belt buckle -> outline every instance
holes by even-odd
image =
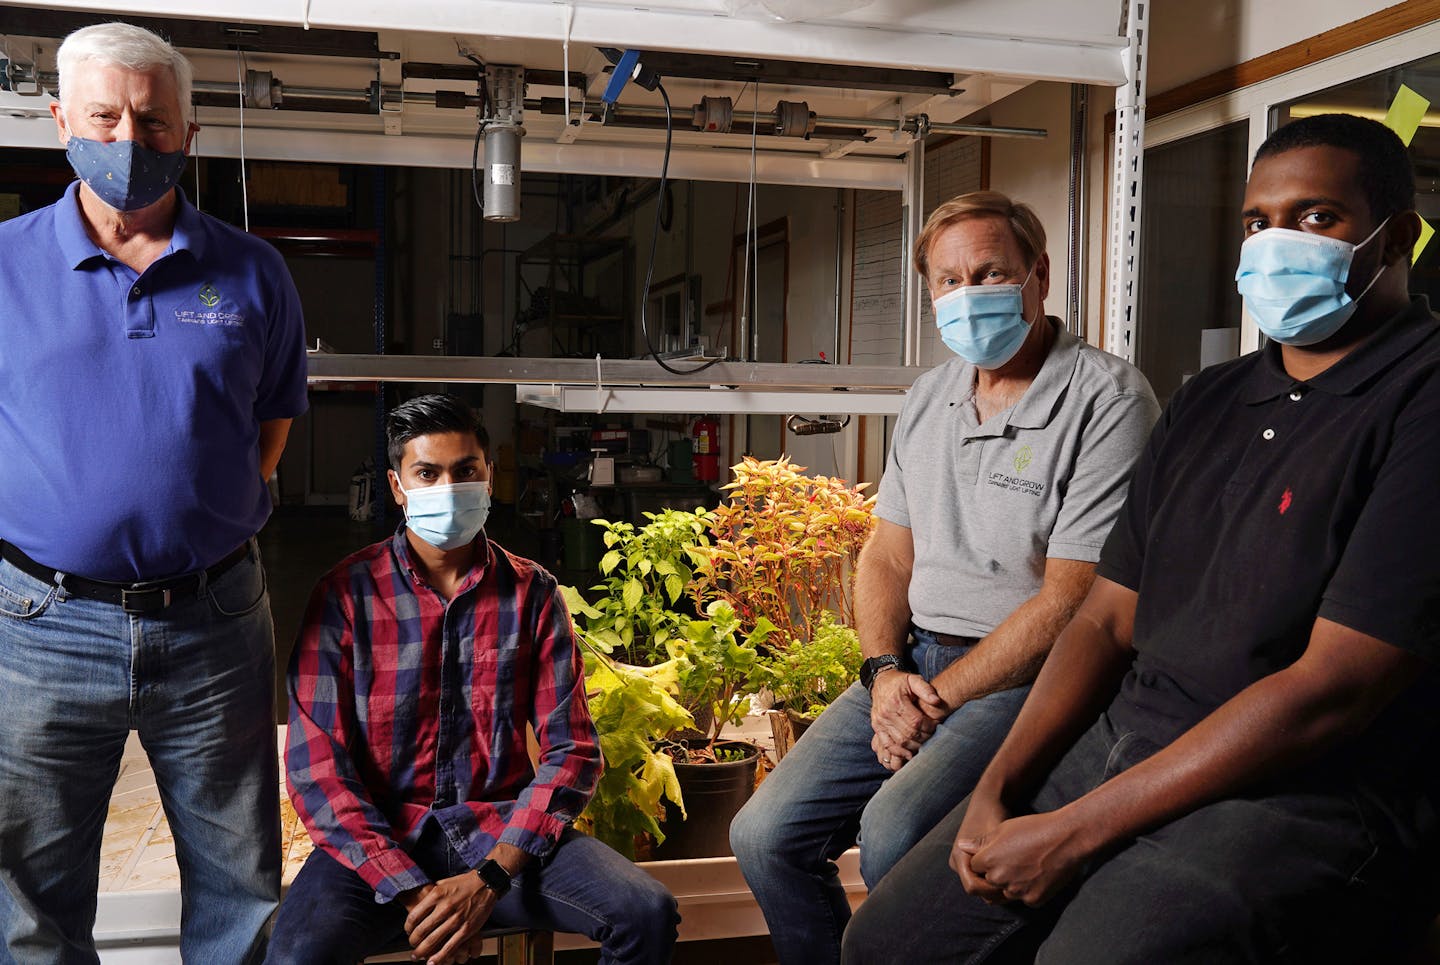
[[[132,587],[122,587],[121,592],[121,605],[124,612],[131,614],[141,614],[159,611],[169,607],[173,601],[173,593],[170,588],[147,586],[143,584],[138,584]]]

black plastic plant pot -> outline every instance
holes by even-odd
[[[720,741],[715,744],[716,750],[737,749],[747,754],[744,759],[732,762],[706,763],[674,763],[688,817],[681,821],[678,808],[667,805],[668,818],[660,823],[666,837],[664,842],[653,849],[652,856],[655,860],[668,860],[730,856],[729,829],[731,821],[753,792],[759,751],[755,745],[741,741]]]

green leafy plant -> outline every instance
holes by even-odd
[[[580,638],[586,662],[587,703],[598,732],[601,751],[606,765],[590,803],[576,822],[579,829],[599,839],[627,857],[634,858],[636,835],[649,834],[659,843],[665,839],[657,819],[663,815],[662,796],[677,806],[682,816],[686,813],[671,757],[658,749],[659,742],[677,730],[694,723],[690,714],[677,701],[679,662],[672,660],[648,667],[632,667],[616,662],[582,632]]]
[[[685,810],[674,768],[675,762],[741,761],[754,752],[715,746],[722,730],[748,713],[748,695],[770,679],[760,661],[760,649],[778,631],[779,643],[812,638],[827,600],[847,615],[849,571],[872,524],[869,499],[839,480],[804,476],[786,460],[763,463],[748,459],[736,468],[731,505],[718,512],[668,510],[647,516],[644,526],[599,520],[607,550],[600,563],[601,579],[590,602],[574,587],[561,587],[586,654],[588,699],[608,768],[579,826],[629,856],[637,834],[664,839],[657,819],[667,799]],[[693,742],[684,736],[699,719],[703,728]]]
[[[853,628],[836,623],[832,614],[826,614],[809,642],[792,641],[786,646],[772,652],[761,664],[762,678],[774,693],[777,703],[803,717],[815,717],[857,679],[863,658],[858,634]]]
[[[646,667],[621,664],[589,631],[576,627],[586,664],[587,703],[597,730],[606,767],[589,805],[576,825],[628,857],[634,857],[636,835],[648,834],[661,844],[665,837],[657,819],[664,815],[663,799],[670,801],[685,816],[684,803],[673,762],[744,760],[745,751],[713,747],[723,727],[749,712],[745,690],[759,685],[758,646],[773,629],[766,622],[741,639],[734,609],[721,600],[707,607],[707,620],[681,618],[680,633],[665,642],[669,659]],[[695,727],[695,710],[703,710],[710,721],[699,746],[692,748],[678,736]]]
[[[681,635],[667,642],[667,650],[677,669],[677,696],[680,704],[698,719],[711,718],[700,755],[713,757],[713,746],[725,726],[740,721],[749,711],[748,693],[761,685],[761,675],[758,648],[775,628],[763,616],[750,631],[740,637],[741,623],[732,604],[718,599],[706,607],[706,620],[689,620],[683,627]],[[680,755],[682,759],[689,759],[689,753]]]
[[[630,664],[646,664],[665,657],[665,643],[678,634],[689,616],[690,603],[682,598],[692,579],[698,553],[709,546],[710,511],[698,507],[695,511],[669,509],[645,515],[649,522],[639,527],[627,522],[593,521],[604,529],[603,538],[607,551],[598,565],[604,582],[589,588],[599,594],[591,604],[573,587],[561,588],[576,624],[598,648]]]
[[[756,627],[761,617],[771,622],[781,643],[813,639],[827,610],[838,613],[842,623],[853,623],[853,574],[860,550],[873,529],[873,498],[863,495],[867,484],[852,486],[837,478],[804,475],[804,469],[785,458],[761,461],[748,456],[732,469],[736,480],[725,487],[731,499],[709,515],[713,545],[697,547],[692,555],[699,562],[687,591],[698,606],[707,599],[723,599],[733,605],[745,627]]]

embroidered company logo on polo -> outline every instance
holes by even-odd
[[[244,325],[244,316],[231,312],[216,310],[221,300],[221,292],[211,283],[207,283],[197,291],[197,301],[208,310],[202,311],[177,307],[174,314],[177,321],[181,323],[204,326],[215,326],[236,327]]]
[[[1021,478],[1034,459],[1034,453],[1030,446],[1026,445],[1017,452],[1012,463],[1016,475],[1011,475],[1001,471],[991,472],[987,481],[989,485],[1009,491],[1023,493],[1038,497],[1042,496],[1047,488],[1045,483],[1039,481]]]

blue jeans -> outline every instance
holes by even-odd
[[[572,829],[566,831],[549,857],[531,862],[517,877],[509,893],[495,904],[488,926],[523,927],[582,934],[600,943],[602,963],[662,965],[669,962],[679,923],[675,900],[665,887],[605,845]],[[266,961],[268,965],[348,965],[404,941],[405,909],[399,900],[378,905],[374,890],[356,873],[317,847],[300,871],[281,906]],[[434,881],[471,870],[466,861],[450,846],[435,822],[429,822],[409,853]]]
[[[880,764],[871,747],[870,694],[857,682],[830,705],[786,755],[732,822],[730,832],[731,847],[766,919],[777,954],[783,965],[837,962],[850,909],[833,860],[859,840],[862,877],[870,888],[936,823],[969,793],[1011,726],[1029,689],[1025,687],[995,693],[962,705],[941,724],[914,758],[893,774]],[[916,628],[909,669],[929,680],[970,650],[965,646],[942,646],[927,632]]]
[[[0,962],[98,962],[93,940],[103,822],[128,733],[137,730],[152,766],[175,843],[182,893],[181,953],[187,961],[225,964],[257,961],[263,949],[263,930],[278,900],[280,877],[278,774],[273,708],[274,676],[273,632],[263,571],[252,544],[252,553],[194,596],[151,615],[129,615],[117,605],[75,598],[0,561],[0,836],[0,921],[5,943]]]
[[[944,962],[965,965],[1223,965],[1258,962],[1309,965],[1407,961],[1406,942],[1417,942],[1435,913],[1424,878],[1434,879],[1434,857],[1423,853],[1426,835],[1394,834],[1381,806],[1355,790],[1297,777],[1202,807],[1138,838],[1088,866],[1081,882],[1037,909],[1016,904],[990,905],[965,893],[947,858],[969,802],[962,803],[919,842],[867,898],[844,936],[846,965]],[[1153,754],[1158,748],[1135,733],[1118,732],[1103,715],[1061,760],[1025,811],[1053,811]]]

